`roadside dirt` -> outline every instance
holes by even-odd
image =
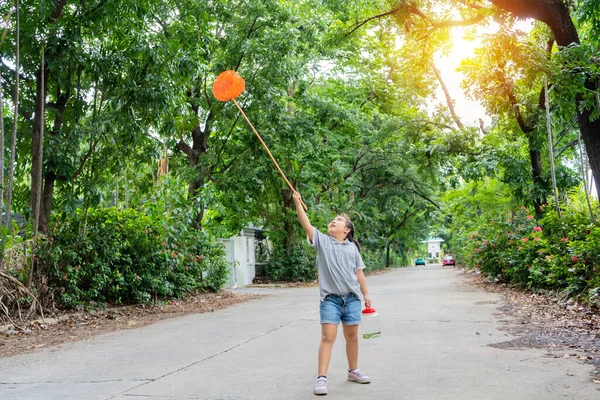
[[[571,300],[561,301],[554,295],[528,292],[516,287],[501,283],[490,282],[475,271],[462,270],[468,283],[489,292],[502,294],[506,300],[499,305],[496,315],[500,320],[505,331],[517,337],[509,341],[492,344],[492,347],[504,349],[539,348],[548,350],[547,357],[558,358],[558,357],[575,358],[594,366],[594,382],[600,384],[600,311],[575,302]]]
[[[223,291],[219,293],[206,293],[198,294],[181,299],[145,306],[140,305],[116,307],[107,309],[95,309],[87,311],[58,311],[54,315],[48,316],[43,320],[15,321],[15,325],[0,326],[0,357],[5,357],[21,354],[34,352],[38,349],[55,346],[75,341],[86,340],[97,335],[118,330],[139,328],[165,319],[177,317],[189,314],[211,312],[231,306],[238,303],[263,297],[263,295],[244,293],[234,293],[230,291]]]

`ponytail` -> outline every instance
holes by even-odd
[[[354,239],[354,225],[350,219],[346,214],[341,214],[341,216],[345,219],[346,223],[345,227],[351,230],[349,232],[347,235],[346,240],[347,238],[350,242],[354,243],[360,253],[360,245],[358,240]]]

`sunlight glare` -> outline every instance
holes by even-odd
[[[485,110],[478,102],[467,99],[460,85],[464,77],[463,73],[456,71],[462,60],[472,57],[475,51],[481,44],[481,40],[477,37],[465,37],[465,28],[455,28],[452,30],[453,46],[447,55],[439,51],[435,57],[435,62],[437,67],[440,71],[445,84],[454,103],[456,113],[463,123],[470,125],[479,125],[480,118],[484,121],[485,125],[489,125],[490,119]],[[447,105],[444,93],[440,84],[436,91],[436,96],[437,104],[441,103],[445,106]]]

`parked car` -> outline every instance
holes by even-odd
[[[453,257],[450,255],[445,255],[442,260],[442,264],[443,266],[450,265],[455,265],[455,261]]]
[[[425,266],[426,264],[425,260],[422,258],[419,258],[415,259],[415,266],[421,265]]]

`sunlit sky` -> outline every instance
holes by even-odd
[[[458,28],[453,28],[452,34],[454,43],[452,51],[448,55],[438,53],[435,59],[435,63],[437,67],[441,72],[442,77],[451,97],[454,100],[456,113],[463,123],[467,125],[479,125],[478,119],[481,118],[486,122],[490,119],[486,114],[485,110],[478,102],[469,100],[465,97],[464,92],[460,85],[464,75],[457,70],[462,60],[472,57],[476,48],[480,46],[480,40],[467,40],[463,39],[464,29]],[[442,103],[445,106],[447,102],[440,84],[436,92],[436,104]]]
[[[452,33],[454,40],[453,51],[446,55],[438,53],[435,62],[437,67],[441,72],[445,84],[455,104],[455,111],[463,124],[479,126],[479,118],[483,119],[485,125],[489,126],[491,119],[486,113],[485,109],[476,101],[472,101],[466,98],[463,90],[460,86],[464,76],[456,70],[460,65],[461,61],[474,55],[474,50],[481,45],[481,40],[476,38],[473,40],[466,40],[463,38],[465,29],[460,27],[454,27]],[[430,112],[439,104],[447,105],[445,96],[441,87],[439,85],[436,94],[436,100],[430,106]],[[532,28],[532,20],[522,21],[516,23],[519,29],[526,31]],[[592,182],[590,191],[592,196],[596,197],[596,190],[592,178],[591,170],[588,173],[588,183]],[[491,33],[498,28],[493,26],[486,29],[481,33]]]
[[[472,101],[466,98],[463,90],[460,85],[464,75],[456,70],[460,65],[461,61],[474,55],[475,49],[481,46],[481,41],[480,37],[485,34],[490,34],[496,32],[499,28],[497,24],[490,24],[489,26],[478,28],[477,36],[469,40],[464,38],[466,28],[462,27],[456,27],[452,28],[453,48],[449,54],[444,54],[438,53],[435,61],[437,68],[441,71],[442,77],[455,104],[455,110],[458,116],[464,124],[471,125],[479,125],[479,118],[483,119],[487,126],[490,120],[484,109],[477,101]],[[524,31],[530,30],[533,24],[532,20],[522,20],[517,23],[517,28]],[[437,99],[436,103],[446,105],[446,100],[440,85],[436,93]]]

